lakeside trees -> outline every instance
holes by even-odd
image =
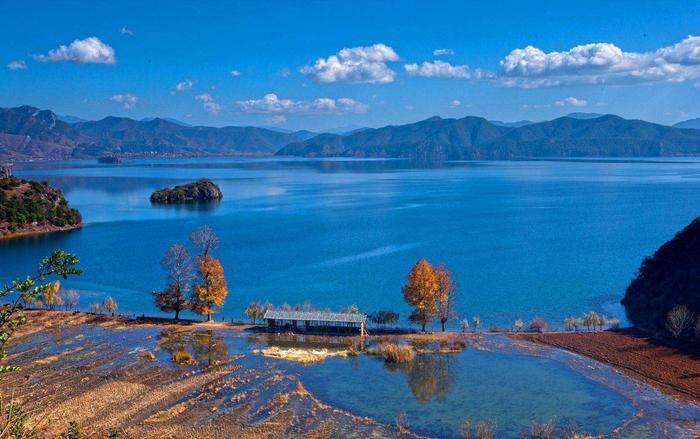
[[[404,299],[409,305],[413,306],[414,310],[409,317],[410,321],[421,325],[421,329],[424,333],[426,325],[436,318],[440,320],[443,332],[445,329],[445,323],[450,319],[456,317],[455,308],[456,287],[451,273],[443,263],[435,267],[424,257],[415,263],[407,277],[406,283],[402,289]]]
[[[438,284],[437,275],[433,267],[427,259],[423,258],[415,263],[407,278],[407,281],[402,290],[404,296],[404,300],[409,304],[415,308],[409,317],[409,320],[420,325],[423,332],[425,332],[425,326],[436,316],[437,306],[435,297],[438,289]]]
[[[208,225],[204,225],[192,233],[190,237],[193,244],[199,249],[200,253],[195,259],[197,266],[197,280],[194,286],[191,298],[191,307],[192,311],[207,316],[208,321],[212,321],[212,314],[216,312],[219,307],[223,306],[228,293],[227,283],[224,276],[223,268],[219,260],[210,255],[219,245],[219,238]]]
[[[175,312],[175,320],[179,320],[180,313],[184,310],[189,310],[202,315],[206,315],[208,321],[212,321],[212,315],[223,305],[228,294],[228,288],[221,262],[212,256],[219,245],[219,238],[209,226],[203,225],[190,234],[190,240],[199,252],[194,261],[185,246],[179,243],[170,245],[160,264],[168,272],[165,290],[152,292],[157,307],[164,312]]]
[[[168,312],[175,312],[175,320],[179,320],[179,315],[181,311],[190,307],[187,296],[190,290],[190,283],[194,276],[192,273],[192,259],[186,248],[181,243],[177,243],[170,246],[167,251],[161,262],[161,266],[168,271],[167,281],[165,290],[153,292],[156,305],[161,311]]]

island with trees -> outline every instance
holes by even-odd
[[[61,190],[51,187],[48,183],[25,180],[10,175],[0,176],[0,239],[29,234],[68,230],[77,228],[82,226],[82,219],[80,214],[77,210],[70,207]]]
[[[150,197],[151,204],[172,204],[193,203],[219,201],[223,195],[218,185],[207,179],[200,179],[200,180],[182,185],[178,185],[172,188],[167,188],[158,190],[152,193]]]

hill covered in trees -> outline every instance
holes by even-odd
[[[0,238],[19,234],[47,232],[75,228],[80,226],[82,222],[80,213],[69,206],[61,191],[52,187],[47,183],[24,180],[12,176],[0,179]]]
[[[638,275],[629,285],[622,301],[629,319],[636,327],[653,334],[660,333],[668,329],[669,312],[676,307],[684,307],[688,312],[687,330],[691,329],[696,317],[700,312],[700,218],[696,218],[672,239],[664,244],[651,256],[644,259],[639,269]]]
[[[151,202],[157,204],[170,204],[189,203],[204,202],[220,200],[222,197],[222,193],[218,185],[207,179],[200,179],[200,180],[182,185],[178,185],[171,189],[167,188],[153,192],[150,198]]]

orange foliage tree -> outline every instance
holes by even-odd
[[[445,330],[445,323],[450,319],[456,318],[455,302],[457,289],[452,274],[444,264],[440,264],[434,269],[436,274],[438,287],[435,294],[437,316],[440,321],[443,333]]]
[[[193,311],[203,315],[207,315],[207,320],[211,321],[212,314],[216,312],[216,308],[223,306],[228,293],[227,284],[224,275],[223,268],[219,260],[209,256],[197,256],[196,261],[198,269],[198,280],[194,287],[191,302],[191,306]]]
[[[426,324],[430,323],[437,313],[437,307],[436,296],[438,289],[438,277],[433,267],[427,259],[423,258],[414,264],[407,278],[407,282],[402,289],[405,301],[415,309],[409,317],[412,322],[420,324],[424,333]]]

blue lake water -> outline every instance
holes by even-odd
[[[622,314],[618,302],[641,261],[700,213],[700,162],[691,159],[660,161],[545,161],[448,163],[439,167],[416,167],[399,160],[210,159],[129,161],[119,166],[99,165],[92,161],[32,164],[18,167],[17,176],[48,181],[63,189],[71,205],[80,210],[87,226],[78,231],[0,241],[0,281],[28,273],[41,257],[58,247],[79,254],[84,275],[64,283],[80,291],[82,309],[110,294],[116,298],[122,311],[133,313],[156,313],[150,292],[163,286],[166,277],[158,263],[171,242],[187,243],[189,233],[201,224],[209,224],[222,239],[217,254],[223,264],[231,290],[220,316],[239,319],[245,306],[252,300],[268,300],[277,304],[310,301],[316,306],[336,308],[355,303],[365,312],[390,307],[407,316],[400,289],[411,266],[419,257],[446,264],[454,271],[459,287],[458,310],[462,316],[481,315],[484,326],[510,324],[517,318],[528,320],[538,315],[556,323],[567,315],[595,309],[615,315]],[[221,186],[225,198],[215,206],[153,207],[148,198],[153,190],[207,176]]]

